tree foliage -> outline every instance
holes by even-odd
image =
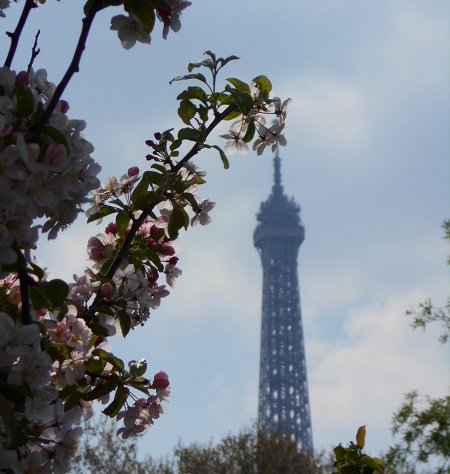
[[[89,423],[82,441],[79,461],[70,473],[75,474],[105,472],[113,472],[117,474],[139,473],[160,474],[254,474],[259,473],[276,474],[280,473],[291,474],[303,473],[308,474],[324,474],[330,471],[332,464],[331,460],[326,460],[324,454],[303,453],[299,448],[297,443],[288,436],[277,432],[259,431],[255,425],[246,428],[236,435],[230,434],[224,437],[217,443],[194,443],[186,445],[181,442],[174,448],[171,458],[157,459],[147,456],[143,458],[138,456],[136,439],[127,439],[115,438],[115,429],[114,422],[100,426]]]
[[[392,431],[394,435],[400,435],[401,441],[390,448],[386,456],[386,463],[390,472],[395,473],[402,471],[408,474],[413,474],[417,473],[415,465],[427,465],[422,472],[433,474],[444,474],[449,472],[450,466],[450,394],[436,398],[428,396],[420,396],[417,391],[412,391],[406,394],[402,404],[393,416]],[[408,311],[407,316],[414,316],[412,324],[413,328],[425,328],[430,322],[439,322],[444,329],[439,339],[441,343],[445,343],[449,340],[450,332],[450,303],[443,309],[434,307],[430,299],[420,304],[417,312]],[[450,220],[446,220],[443,224],[446,239],[450,239]],[[428,467],[430,462],[438,467]],[[450,258],[447,263],[450,264]]]

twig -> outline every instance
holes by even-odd
[[[32,48],[32,52],[31,56],[30,61],[27,67],[27,72],[31,72],[30,71],[33,65],[35,59],[38,55],[40,52],[40,48],[37,47],[39,35],[40,35],[40,30],[38,30],[36,36],[35,35],[35,40]]]
[[[204,135],[204,141],[216,126],[226,117],[233,111],[237,108],[237,103],[232,103],[222,112],[216,115],[214,119],[211,123],[207,128]],[[177,164],[177,165],[173,167],[173,173],[177,173],[184,165],[188,161],[194,156],[201,150],[202,146],[197,143],[196,142],[191,149]]]
[[[32,9],[37,7],[33,0],[26,0],[23,10],[15,30],[13,33],[9,32],[7,34],[11,39],[11,43],[9,51],[7,57],[5,61],[4,66],[10,68],[17,48],[20,37],[29,14]]]
[[[22,307],[22,321],[23,325],[28,325],[32,323],[31,314],[31,310],[29,296],[29,276],[27,272],[25,267],[18,268],[18,273],[20,284],[20,291]]]
[[[38,122],[33,127],[33,131],[32,142],[37,142],[45,126],[50,118],[62,95],[68,84],[75,73],[79,71],[80,60],[85,48],[88,35],[97,11],[96,9],[92,9],[88,15],[82,20],[83,25],[74,55],[70,64],[64,76],[56,88],[52,97],[44,113]]]

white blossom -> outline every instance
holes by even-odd
[[[118,36],[121,42],[122,47],[126,49],[132,48],[136,43],[136,41],[146,44],[150,44],[151,39],[149,33],[145,31],[144,27],[138,17],[131,13],[127,16],[123,15],[117,15],[112,18],[110,29],[118,31]]]

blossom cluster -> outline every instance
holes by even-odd
[[[11,273],[6,279],[0,280],[0,304],[9,311],[0,313],[0,383],[9,387],[9,392],[0,395],[2,414],[0,421],[0,470],[9,469],[14,473],[34,472],[47,473],[65,473],[70,460],[76,455],[82,430],[78,425],[81,417],[91,417],[93,412],[92,400],[98,398],[104,404],[108,402],[110,389],[98,397],[91,396],[112,376],[121,377],[124,383],[139,385],[148,395],[148,399],[140,399],[129,393],[136,401],[130,405],[126,401],[124,409],[118,414],[118,419],[124,419],[124,427],[118,431],[124,438],[145,431],[163,412],[162,403],[170,399],[170,388],[167,373],[158,371],[151,382],[143,378],[147,365],[145,360],[129,362],[129,371],[121,370],[121,362],[109,353],[110,348],[107,338],[96,335],[86,323],[76,304],[69,304],[64,314],[44,308],[33,309],[33,324],[23,326],[11,316],[15,308],[19,309],[21,302],[18,278]],[[4,422],[11,418],[22,427],[27,437],[22,440],[8,440],[14,430]]]
[[[0,162],[0,275],[7,276],[1,269],[3,265],[15,264],[17,257],[17,249],[29,249],[34,247],[37,241],[39,228],[44,232],[49,232],[49,238],[55,238],[59,230],[71,224],[81,210],[81,206],[88,200],[87,195],[100,184],[97,178],[100,168],[90,155],[93,150],[93,145],[83,137],[83,131],[86,125],[84,121],[69,119],[66,114],[69,108],[68,102],[60,100],[39,137],[34,137],[33,130],[56,87],[47,80],[47,73],[44,69],[28,72],[22,71],[17,73],[4,66],[0,70],[0,150],[2,158]]]
[[[227,140],[224,148],[226,153],[230,155],[239,152],[243,154],[247,154],[249,150],[248,144],[246,140],[250,124],[255,126],[258,137],[253,143],[253,149],[259,156],[263,153],[266,147],[271,149],[273,153],[278,146],[286,146],[287,142],[283,132],[286,125],[286,116],[292,99],[287,99],[282,102],[280,98],[275,97],[269,101],[265,108],[258,108],[250,112],[251,122],[248,116],[242,116],[237,120],[232,123],[228,133],[218,135]],[[266,115],[270,115],[274,118],[271,124],[267,124]],[[254,96],[259,92],[254,86],[253,91]]]
[[[92,335],[81,319],[76,319],[76,308],[69,308],[68,313],[58,322],[55,315],[42,310],[34,313],[34,324],[23,326],[4,312],[0,312],[0,379],[3,385],[8,384],[10,393],[0,396],[3,409],[15,417],[11,418],[21,426],[27,426],[28,438],[21,441],[9,439],[6,444],[0,443],[0,471],[7,469],[14,473],[21,473],[25,472],[60,473],[66,472],[69,460],[76,454],[78,447],[78,440],[82,432],[81,428],[76,426],[82,416],[88,417],[92,415],[92,402],[83,400],[68,410],[59,396],[61,390],[79,380],[82,372],[83,362],[92,356],[93,346],[89,349],[89,342]],[[42,348],[45,346],[41,332],[47,326],[49,340],[65,347],[70,356],[66,362],[55,360]],[[17,280],[11,274],[7,279],[0,281],[4,304],[6,300],[13,305],[17,302],[18,289]],[[0,440],[11,438],[11,427],[5,424],[6,417],[0,418]],[[18,443],[22,446],[12,449],[7,444]]]

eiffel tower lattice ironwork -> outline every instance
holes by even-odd
[[[274,182],[270,196],[263,202],[257,215],[258,224],[254,233],[254,244],[261,256],[263,271],[263,287],[260,368],[259,401],[258,425],[261,430],[270,429],[289,434],[297,441],[302,450],[312,452],[313,446],[306,363],[300,301],[297,260],[299,248],[304,239],[304,228],[301,222],[299,205],[285,195],[281,182],[281,162],[277,151],[274,160]]]

